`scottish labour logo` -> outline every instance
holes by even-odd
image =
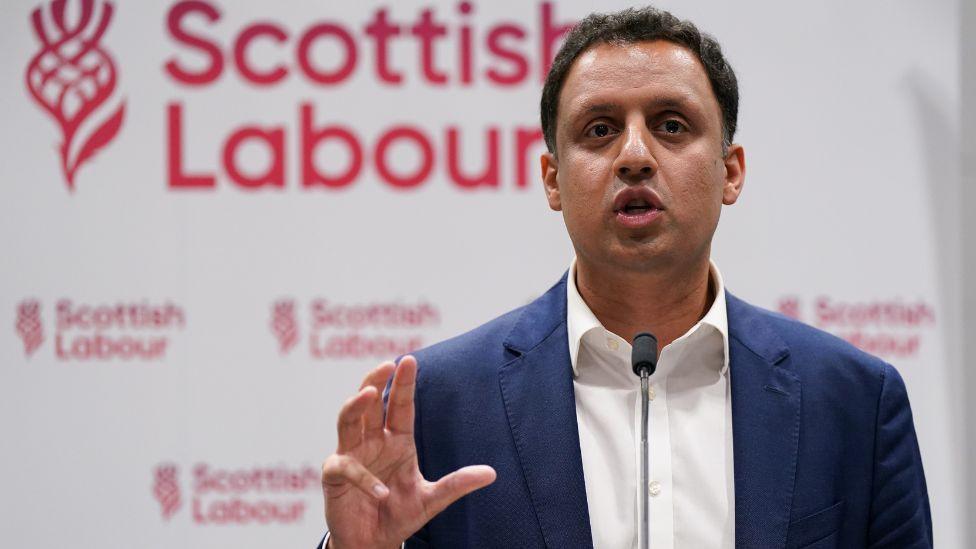
[[[161,464],[155,468],[154,472],[153,495],[160,505],[161,514],[164,519],[170,519],[180,507],[182,503],[179,484],[177,479],[178,469],[176,465],[170,463]]]
[[[41,344],[44,338],[40,312],[40,303],[34,299],[23,300],[17,307],[16,330],[23,343],[25,355],[29,357]]]
[[[298,330],[294,300],[290,299],[282,299],[275,302],[272,306],[271,330],[278,341],[280,354],[285,355],[294,347],[298,341]]]
[[[112,58],[99,43],[111,20],[114,9],[110,1],[96,4],[94,0],[79,0],[70,20],[65,0],[54,0],[47,5],[35,8],[30,20],[41,47],[28,64],[26,75],[26,84],[33,98],[59,125],[62,135],[59,151],[61,168],[69,189],[73,190],[76,171],[115,137],[121,127],[124,115],[124,100],[114,110],[105,106],[116,90],[117,74]]]

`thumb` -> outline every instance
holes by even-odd
[[[467,494],[490,484],[496,479],[496,471],[491,467],[484,464],[464,467],[445,476],[433,484],[427,498],[426,507],[430,514],[427,518],[429,520],[441,512],[451,504]]]

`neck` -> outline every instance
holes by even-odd
[[[576,282],[579,293],[587,305],[606,329],[629,341],[638,333],[649,331],[657,337],[661,349],[685,333],[705,315],[714,300],[715,289],[710,281],[708,257],[690,267],[661,272],[630,272],[612,269],[595,268],[577,259]]]

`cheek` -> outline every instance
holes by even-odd
[[[564,214],[568,218],[597,221],[603,215],[607,201],[606,195],[611,190],[610,185],[606,184],[608,169],[606,161],[599,157],[577,153],[564,156],[564,163],[561,167],[558,181]]]
[[[702,217],[713,217],[720,211],[724,181],[724,165],[714,162],[703,155],[689,159],[681,163],[682,173],[681,181],[670,186],[675,202],[683,213],[682,217],[694,222],[703,222]]]

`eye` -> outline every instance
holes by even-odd
[[[586,136],[591,137],[602,138],[607,136],[611,134],[614,130],[608,124],[604,123],[598,123],[589,127],[585,132]]]
[[[677,134],[687,130],[686,129],[685,126],[680,122],[674,119],[668,119],[658,127],[666,133],[671,134]]]

